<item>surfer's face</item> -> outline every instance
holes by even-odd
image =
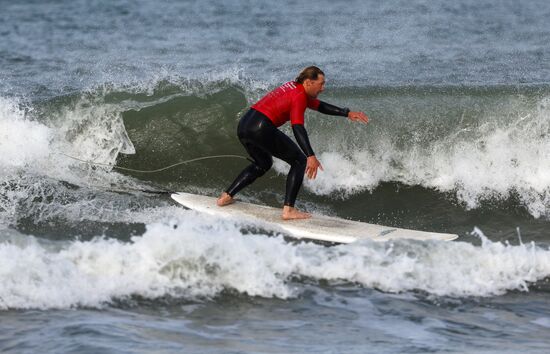
[[[304,82],[304,88],[307,95],[312,98],[316,98],[320,93],[324,91],[325,79],[324,75],[319,74],[317,80],[307,79]]]

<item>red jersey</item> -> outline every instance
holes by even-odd
[[[302,84],[292,81],[284,84],[270,92],[250,108],[252,108],[262,113],[266,116],[278,127],[290,120],[291,124],[304,124],[304,113],[306,108],[317,110],[321,101],[317,99],[308,97],[305,92],[304,88]]]

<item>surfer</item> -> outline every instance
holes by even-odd
[[[250,108],[246,114],[240,119],[237,132],[240,141],[254,162],[242,171],[233,182],[221,195],[217,201],[217,206],[224,206],[232,203],[236,194],[268,171],[273,163],[272,157],[280,158],[291,166],[286,181],[286,192],[282,215],[283,220],[311,218],[309,213],[299,211],[294,206],[298,193],[303,181],[304,173],[311,179],[315,179],[318,169],[324,169],[312,150],[304,124],[304,114],[306,107],[324,114],[347,117],[354,121],[368,123],[368,117],[362,112],[352,112],[347,108],[340,108],[317,99],[318,95],[324,91],[325,79],[324,71],[315,66],[309,66],[303,70],[294,81],[288,82],[271,91]],[[288,121],[291,123],[293,132],[299,147],[288,136],[277,128]]]

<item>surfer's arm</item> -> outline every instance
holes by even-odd
[[[293,132],[295,137],[298,144],[302,150],[306,155],[308,157],[315,155],[312,148],[310,143],[309,140],[307,132],[303,124],[293,124],[292,127]]]
[[[347,108],[341,108],[331,104],[321,101],[317,100],[317,102],[312,102],[308,107],[318,111],[318,112],[329,115],[346,117],[354,121],[359,121],[364,123],[368,123],[368,118],[365,113],[361,112],[354,112]]]
[[[303,150],[307,157],[306,167],[305,171],[305,175],[310,179],[315,179],[316,177],[318,168],[323,169],[322,165],[320,163],[317,159],[311,147],[304,125],[300,124],[293,124],[292,127],[295,137],[301,149]]]
[[[307,157],[315,155],[309,141],[308,135],[304,126],[304,112],[308,104],[307,99],[302,99],[299,95],[292,103],[290,114],[290,120],[292,127],[293,132],[297,142],[300,147]]]
[[[350,108],[341,108],[331,104],[321,101],[319,101],[319,104],[317,108],[317,111],[323,114],[336,116],[340,116],[347,117],[350,112]]]

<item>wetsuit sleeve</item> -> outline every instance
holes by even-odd
[[[306,130],[303,124],[293,124],[292,127],[293,132],[295,137],[298,144],[302,150],[306,155],[308,157],[315,155],[309,141],[308,135]]]
[[[319,101],[319,103],[317,111],[324,114],[338,116],[342,116],[347,117],[350,111],[348,108],[341,108],[322,101]]]

